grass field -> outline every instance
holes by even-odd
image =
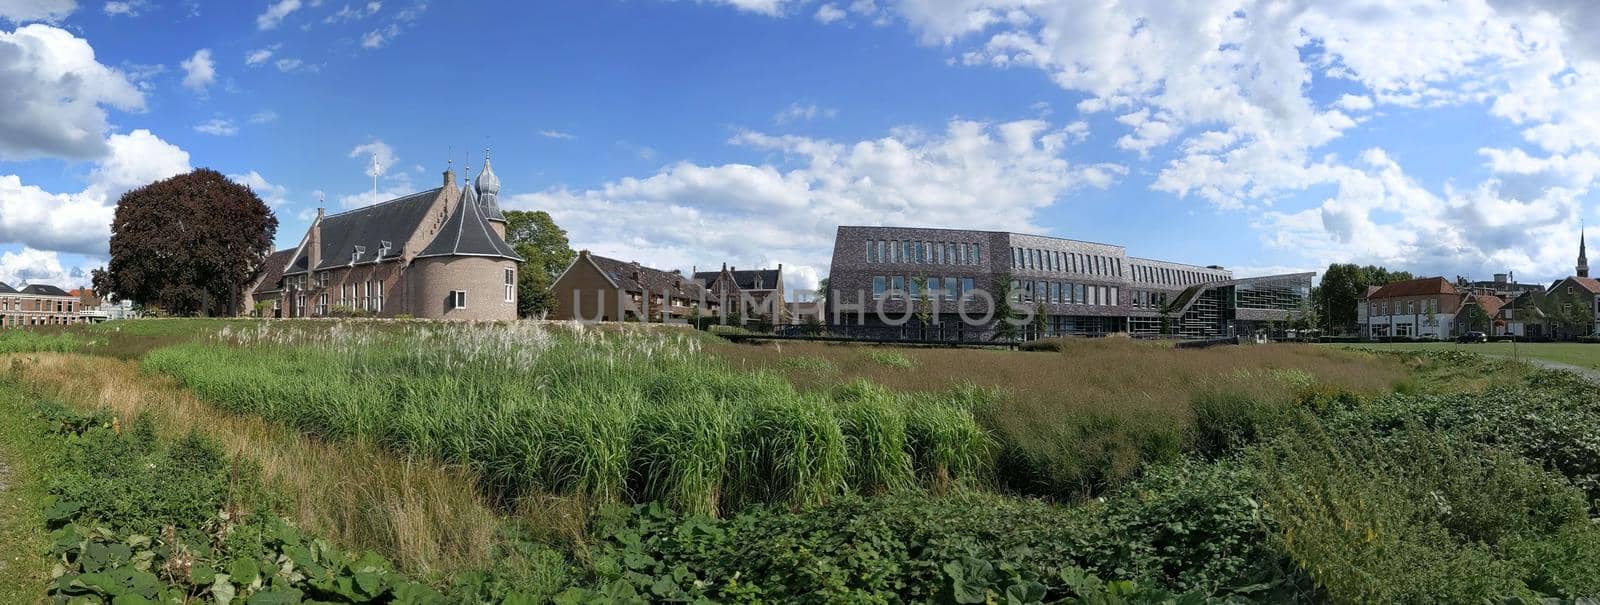
[[[563,602],[949,602],[957,600],[1097,602],[1112,591],[1129,603],[1212,597],[1243,602],[1472,602],[1600,595],[1600,441],[1600,393],[1575,377],[1429,345],[1362,348],[1283,345],[1184,350],[1129,340],[1068,340],[1047,351],[960,350],[814,344],[734,345],[698,332],[652,326],[448,325],[419,322],[278,322],[161,320],[112,324],[0,339],[0,368],[35,394],[87,411],[105,409],[179,441],[191,430],[258,471],[283,517],[344,547],[373,549],[457,602],[544,601],[561,592]],[[399,577],[366,596],[382,602],[407,585]]]
[[[1515,343],[1500,342],[1465,344],[1450,342],[1430,342],[1426,343],[1375,343],[1328,345],[1322,346],[1378,351],[1404,351],[1427,352],[1454,351],[1511,358],[1512,354],[1590,369],[1600,369],[1600,345],[1581,343]]]

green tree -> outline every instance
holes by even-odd
[[[995,276],[991,286],[994,308],[993,319],[995,327],[995,340],[1017,340],[1017,328],[1014,324],[1016,317],[1016,312],[1011,306],[1012,289],[1010,275],[1002,273]]]
[[[1553,330],[1558,330],[1570,337],[1580,337],[1592,334],[1594,323],[1594,316],[1592,310],[1592,298],[1587,292],[1567,286],[1547,292],[1540,306]]]
[[[1468,331],[1479,331],[1488,332],[1489,325],[1491,318],[1481,305],[1475,303],[1468,306],[1467,313],[1467,325]],[[1432,321],[1432,312],[1430,307],[1429,317]]]
[[[1357,320],[1357,305],[1364,297],[1368,287],[1414,279],[1408,271],[1391,271],[1383,267],[1370,265],[1364,267],[1353,264],[1333,263],[1323,272],[1319,286],[1312,291],[1313,304],[1322,315],[1322,325],[1326,330],[1354,331]]]
[[[1036,338],[1044,338],[1048,326],[1048,310],[1043,302],[1039,302],[1036,306],[1032,320]]]
[[[556,224],[546,211],[504,211],[507,222],[506,241],[525,259],[519,271],[518,284],[518,314],[522,317],[534,317],[551,310],[555,303],[551,289],[555,280],[571,263],[576,255],[569,242],[567,233]]]
[[[249,187],[233,182],[215,170],[202,168],[129,191],[119,198],[111,227],[109,266],[93,271],[93,288],[102,299],[129,300],[142,307],[156,307],[171,315],[235,315],[248,283],[271,250],[279,220]]]
[[[931,300],[927,278],[923,276],[912,277],[912,285],[914,301],[914,314],[919,323],[919,327],[925,331],[931,324]]]

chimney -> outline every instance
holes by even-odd
[[[579,251],[579,257],[586,258],[590,256],[590,251],[587,249],[583,249]]]
[[[314,273],[321,260],[320,250],[322,241],[321,234],[321,223],[325,215],[323,208],[319,207],[313,222],[307,246],[308,266],[308,273]],[[314,281],[313,276],[308,276],[308,281]]]

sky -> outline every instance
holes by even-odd
[[[790,288],[807,288],[826,275],[837,225],[893,225],[1007,230],[1124,245],[1132,256],[1228,267],[1241,276],[1317,270],[1332,262],[1374,263],[1419,274],[1483,278],[1511,270],[1521,282],[1547,282],[1572,273],[1581,224],[1598,219],[1593,191],[1600,176],[1600,37],[1600,5],[1582,0],[1204,0],[573,0],[444,2],[423,0],[0,0],[0,281],[82,286],[105,261],[115,201],[131,188],[205,166],[250,186],[278,214],[278,246],[296,245],[320,203],[332,213],[362,206],[380,200],[439,186],[444,169],[477,170],[490,149],[505,209],[548,210],[578,248],[666,269],[784,267]]]

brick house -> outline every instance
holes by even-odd
[[[1369,338],[1399,337],[1443,339],[1452,336],[1456,318],[1463,301],[1463,294],[1444,277],[1429,277],[1391,283],[1373,290],[1359,303],[1366,306],[1367,332],[1363,335]]]
[[[259,269],[245,297],[243,309],[254,312],[257,302],[272,302],[265,314],[272,317],[313,317],[360,313],[381,317],[405,315],[419,318],[454,320],[516,320],[516,279],[520,257],[505,241],[506,220],[497,205],[499,182],[486,156],[482,173],[459,189],[453,171],[445,170],[441,187],[338,214],[326,215],[320,210],[297,247],[272,253]]]
[[[554,304],[549,319],[595,321],[686,321],[696,316],[713,317],[721,307],[700,283],[684,276],[681,271],[666,271],[643,266],[636,262],[630,262],[594,255],[582,249],[574,260],[555,281],[551,288]]]
[[[771,318],[773,324],[784,324],[789,322],[790,312],[786,304],[781,263],[776,269],[740,270],[724,264],[720,272],[695,272],[692,279],[704,287],[710,299],[718,302],[722,309],[731,309],[737,304],[745,317],[760,315]]]
[[[52,285],[34,284],[16,289],[0,281],[0,328],[54,325],[69,325],[86,321],[80,314],[80,298]]]

